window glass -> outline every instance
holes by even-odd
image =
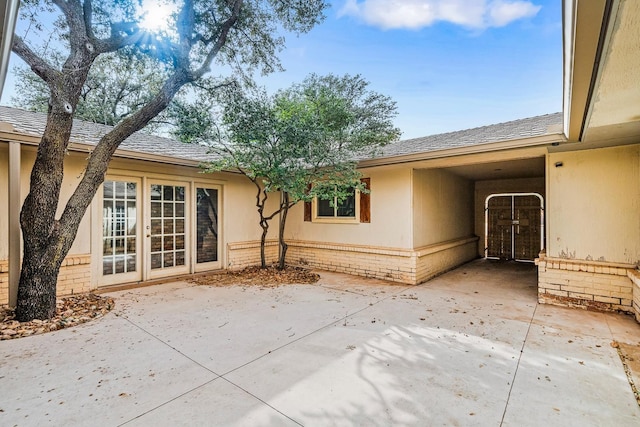
[[[217,261],[218,241],[218,192],[216,189],[204,188],[197,188],[197,198],[196,202],[197,218],[197,239],[196,243],[197,255],[197,263]],[[183,243],[177,240],[176,245],[177,250],[183,247]]]
[[[326,200],[318,199],[317,203],[318,211],[318,216],[327,217],[333,217],[334,213],[333,200]]]
[[[343,218],[354,218],[356,213],[356,204],[355,189],[351,189],[351,194],[341,201],[336,198],[328,200],[317,199],[316,203],[317,209],[317,216],[324,218],[338,217]]]
[[[336,212],[336,216],[341,217],[355,217],[355,193],[347,197],[344,201],[337,206]]]
[[[136,205],[137,185],[133,182],[116,181],[106,180],[103,186],[103,240],[102,267],[103,275],[119,274],[136,271],[136,233],[137,211]]]
[[[185,265],[185,228],[184,224],[186,216],[184,203],[186,187],[154,184],[151,188],[152,201],[151,208],[151,269],[158,269]]]

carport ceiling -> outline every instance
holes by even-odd
[[[533,158],[505,161],[465,165],[446,168],[445,169],[455,174],[474,181],[510,179],[520,178],[545,177],[545,157]]]

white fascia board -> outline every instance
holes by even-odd
[[[477,154],[508,150],[512,149],[527,148],[566,142],[567,140],[563,132],[549,134],[533,137],[516,139],[491,143],[486,143],[454,148],[444,149],[418,153],[389,157],[364,160],[359,162],[358,166],[362,168],[377,166],[382,166],[414,162],[473,154]]]
[[[19,6],[19,0],[0,0],[0,13],[2,13],[2,30],[0,36],[0,100],[1,98],[3,89],[8,69],[11,50]]]
[[[563,123],[565,136],[569,137],[569,129],[571,105],[571,100],[572,82],[575,48],[575,29],[576,15],[575,0],[564,0],[562,12],[563,28]]]

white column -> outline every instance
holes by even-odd
[[[22,201],[20,192],[21,170],[21,143],[12,141],[9,146],[8,208],[9,262],[8,267],[9,289],[9,307],[15,307],[17,303],[18,288],[21,264],[21,252],[20,243],[21,231],[19,218],[20,216],[20,209]]]

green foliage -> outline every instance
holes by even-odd
[[[113,126],[149,102],[154,94],[158,92],[167,77],[166,69],[159,61],[131,50],[128,49],[102,55],[96,59],[82,88],[75,115],[77,119]],[[49,105],[50,90],[43,80],[24,67],[16,67],[14,71],[16,78],[16,95],[11,100],[13,105],[32,111],[47,112]],[[49,62],[60,63],[59,54],[50,53]]]
[[[264,266],[264,246],[269,220],[282,213],[279,238],[281,247],[280,268],[284,268],[284,257],[286,246],[283,241],[284,223],[288,209],[300,201],[309,201],[315,198],[343,201],[354,188],[367,192],[360,180],[357,161],[375,154],[381,147],[398,138],[401,132],[393,126],[392,120],[396,113],[395,103],[389,98],[368,89],[368,83],[360,76],[319,76],[312,74],[301,83],[271,96],[261,89],[248,94],[234,86],[227,87],[223,97],[225,107],[221,117],[224,131],[210,148],[220,159],[206,166],[208,171],[232,170],[240,172],[257,186],[256,204],[263,230],[262,249]],[[268,193],[281,192],[283,196],[277,209],[271,213],[264,213]]]
[[[146,104],[159,92],[169,76],[179,68],[198,75],[189,81],[187,87],[172,106],[152,122],[150,130],[168,131],[173,135],[190,142],[195,140],[194,123],[184,120],[182,114],[190,110],[192,120],[198,115],[204,119],[201,101],[206,98],[203,94],[216,89],[214,82],[226,81],[223,76],[200,76],[212,66],[221,66],[239,81],[250,81],[255,70],[265,74],[282,69],[278,56],[285,44],[281,29],[297,33],[306,32],[324,19],[324,12],[329,5],[323,0],[225,0],[165,1],[184,7],[167,22],[165,30],[150,35],[138,27],[140,13],[138,0],[101,1],[90,2],[92,23],[90,30],[91,36],[105,40],[128,39],[119,50],[102,52],[94,61],[82,90],[74,116],[80,119],[113,126]],[[20,11],[22,21],[16,35],[29,44],[30,49],[54,68],[64,69],[69,58],[66,52],[72,49],[73,39],[68,22],[52,0],[24,0]],[[28,68],[19,66],[15,70],[17,81],[17,95],[11,99],[13,105],[32,111],[47,112],[53,88]],[[237,19],[218,50],[214,47],[219,40],[226,20],[234,14],[235,5],[239,5]],[[190,36],[190,47],[185,50],[184,35]],[[199,132],[206,128],[204,122],[198,125]]]
[[[222,121],[226,134],[212,146],[212,151],[220,156],[220,160],[209,165],[208,170],[238,170],[252,180],[259,180],[268,192],[281,191],[288,193],[292,203],[310,200],[315,197],[343,199],[347,194],[347,189],[355,187],[362,189],[356,167],[357,160],[372,156],[383,146],[399,137],[400,131],[393,126],[392,120],[396,113],[394,102],[388,97],[369,90],[368,83],[360,76],[319,76],[312,74],[301,83],[270,96],[260,89],[249,95],[234,87],[225,92]]]

